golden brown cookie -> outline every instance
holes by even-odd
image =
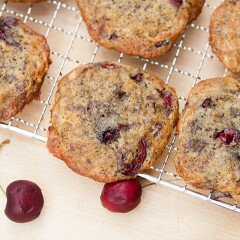
[[[47,0],[7,0],[10,2],[24,3],[36,3],[45,1]]]
[[[101,62],[103,63],[90,64],[78,67],[68,74],[59,82],[54,106],[52,110],[51,123],[48,133],[47,147],[53,155],[63,160],[71,169],[80,174],[94,179],[98,181],[109,182],[136,177],[137,173],[141,172],[150,167],[154,161],[160,158],[178,119],[178,100],[174,90],[165,84],[157,77],[148,73],[143,72],[138,69],[120,64]]]
[[[130,0],[117,1],[107,0],[103,1],[95,0],[76,0],[91,37],[101,45],[109,49],[113,49],[126,54],[140,56],[146,58],[151,58],[163,55],[170,50],[170,49],[179,35],[183,33],[188,23],[197,17],[200,13],[205,0],[149,0],[145,1],[141,0]]]
[[[221,4],[214,12],[211,18],[210,27],[210,43],[212,50],[223,64],[227,68],[234,73],[240,73],[240,27],[239,29],[240,23],[240,0],[227,0]]]
[[[189,94],[185,108],[182,114],[178,125],[179,137],[179,145],[176,160],[176,169],[179,175],[187,182],[196,187],[204,189],[215,190],[223,193],[227,196],[231,196],[239,201],[240,199],[240,81],[230,77],[211,79],[201,82],[194,87]]]
[[[5,121],[16,114],[23,109],[23,107],[34,99],[39,97],[40,93],[40,89],[49,66],[50,60],[50,52],[45,38],[28,27],[20,20],[12,17],[1,17],[0,20],[0,95],[0,121]]]

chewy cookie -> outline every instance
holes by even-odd
[[[50,62],[50,52],[45,38],[28,27],[20,20],[12,17],[1,17],[0,20],[0,95],[0,121],[5,121],[16,114],[23,109],[24,106],[40,95],[40,89],[49,66]]]
[[[132,55],[140,56],[146,58],[151,58],[163,55],[170,50],[170,49],[179,35],[184,32],[187,24],[198,16],[200,13],[205,0],[129,0],[116,1],[108,0],[103,1],[95,0],[76,0],[82,16],[87,26],[90,36],[101,45],[109,49],[113,49],[117,51]]]
[[[204,189],[215,190],[223,193],[227,196],[231,196],[239,201],[240,199],[240,81],[230,77],[212,79],[200,82],[190,92],[185,108],[182,114],[178,125],[179,135],[179,147],[176,159],[176,169],[179,175],[187,182],[196,187]]]
[[[47,0],[7,0],[10,2],[24,3],[36,3],[45,1]]]
[[[178,100],[174,90],[166,85],[157,77],[134,68],[120,64],[104,62],[78,67],[62,78],[58,85],[55,103],[52,110],[51,123],[48,133],[47,147],[53,155],[65,161],[68,166],[76,172],[82,175],[90,177],[98,181],[107,182],[111,182],[123,179],[133,178],[140,172],[150,167],[154,161],[160,158],[178,119]]]
[[[210,43],[212,50],[223,64],[227,68],[234,73],[240,73],[240,27],[239,29],[240,23],[240,0],[225,0],[214,12],[211,18],[210,27]]]

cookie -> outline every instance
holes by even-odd
[[[90,37],[101,45],[109,49],[113,49],[126,54],[138,56],[146,58],[153,58],[164,54],[169,51],[176,40],[184,31],[188,23],[197,17],[200,13],[205,0],[149,0],[145,1],[141,0],[130,0],[116,1],[108,0],[104,1],[76,0],[82,16],[87,26]]]
[[[178,126],[179,140],[178,152],[176,158],[176,169],[178,174],[188,183],[198,188],[212,190],[221,192],[226,196],[231,196],[239,201],[240,199],[240,81],[229,76],[224,78],[219,78],[202,81],[193,88],[189,94],[185,108],[181,115]]]
[[[45,1],[47,0],[7,0],[10,2],[24,3],[36,3]]]
[[[165,84],[156,76],[125,65],[106,62],[91,64],[78,67],[62,78],[58,85],[55,102],[52,110],[51,123],[48,133],[47,147],[53,155],[65,161],[68,166],[77,173],[94,179],[103,182],[112,182],[124,179],[134,178],[138,173],[150,168],[153,162],[160,158],[174,128],[178,119],[178,100],[174,90]]]
[[[240,27],[239,29],[240,21],[240,0],[227,0],[221,4],[214,12],[211,18],[210,27],[210,43],[213,52],[219,59],[224,65],[227,68],[234,73],[240,73]]]
[[[18,19],[10,17],[1,17],[0,20],[0,95],[0,121],[4,121],[15,115],[24,108],[26,104],[39,97],[40,93],[40,89],[49,66],[50,62],[50,52],[45,38],[31,29]]]

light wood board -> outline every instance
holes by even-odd
[[[176,191],[159,186],[151,186],[144,189],[141,203],[138,208],[128,214],[114,214],[107,211],[102,207],[99,199],[103,185],[86,178],[79,176],[66,167],[63,162],[51,156],[47,151],[44,143],[9,131],[0,129],[0,140],[10,139],[11,143],[0,150],[0,183],[5,189],[13,180],[26,179],[36,182],[42,189],[45,200],[45,204],[41,216],[35,221],[25,224],[17,224],[8,220],[4,214],[4,209],[6,202],[4,195],[0,193],[0,239],[9,240],[85,240],[104,239],[125,240],[139,239],[188,240],[234,240],[240,239],[240,215],[225,209]],[[194,82],[203,79],[222,76],[226,70],[213,56],[208,43],[208,31],[209,19],[214,8],[222,0],[207,0],[201,15],[186,31],[167,55],[148,62],[142,59],[134,58],[111,51],[106,50],[89,41],[89,36],[83,22],[78,27],[79,17],[74,0],[65,0],[61,5],[59,1],[52,0],[34,5],[9,3],[0,0],[0,4],[5,14],[22,16],[31,27],[47,36],[48,42],[52,52],[51,56],[53,61],[46,79],[42,88],[41,102],[35,101],[30,104],[12,120],[11,125],[33,133],[41,118],[37,134],[45,138],[47,128],[49,124],[50,109],[54,99],[54,89],[52,96],[48,99],[49,93],[54,84],[61,76],[80,64],[92,61],[117,61],[137,67],[143,68],[160,76],[164,81],[168,80],[168,84],[176,89],[178,96],[186,98]],[[166,169],[174,172],[174,152],[170,157]],[[41,114],[46,103],[47,108],[42,119]],[[163,164],[163,158],[154,166],[158,167]],[[186,101],[180,100],[181,109]],[[76,29],[78,34],[73,38]]]

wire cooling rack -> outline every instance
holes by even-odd
[[[0,15],[10,15],[22,18],[30,27],[43,34],[47,38],[51,51],[51,57],[53,62],[50,68],[43,85],[40,100],[34,101],[23,109],[24,110],[8,121],[0,124],[0,128],[5,128],[44,142],[46,141],[46,132],[49,124],[50,112],[54,98],[57,83],[61,76],[65,74],[80,64],[108,60],[131,65],[156,74],[168,84],[176,89],[179,98],[180,108],[182,109],[184,105],[189,91],[198,81],[209,78],[222,76],[227,74],[227,72],[212,53],[208,41],[208,27],[211,14],[221,0],[212,0],[206,1],[202,13],[197,20],[189,25],[185,33],[181,36],[172,49],[168,54],[162,57],[149,60],[136,57],[131,57],[104,49],[90,39],[83,21],[73,0],[58,1],[52,0],[34,5],[13,3],[0,0]],[[152,182],[178,190],[234,211],[240,212],[240,207],[231,199],[214,200],[212,192],[195,189],[187,184],[175,174],[174,160],[177,149],[177,137],[175,132],[162,157],[148,172],[138,175]]]

